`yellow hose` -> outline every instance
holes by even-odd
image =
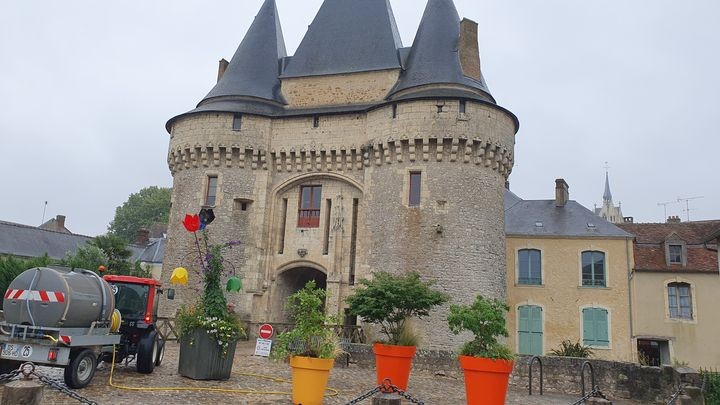
[[[113,380],[115,361],[115,348],[113,345],[113,352],[110,375],[108,385],[114,388],[118,389],[134,391],[199,391],[241,394],[258,395],[292,395],[292,392],[276,391],[259,391],[247,389],[229,389],[201,387],[131,387],[115,384]],[[291,381],[277,377],[251,373],[233,373],[233,374],[270,380],[274,382],[285,383],[291,383]],[[333,397],[338,395],[339,391],[329,387],[325,390],[330,392],[324,395],[327,397]]]

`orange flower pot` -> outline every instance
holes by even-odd
[[[467,356],[459,356],[460,364],[464,371],[467,405],[504,405],[509,381],[509,377],[513,369],[514,362],[510,360],[501,360],[482,358]]]
[[[412,346],[403,346],[387,345],[379,343],[373,345],[376,361],[376,366],[377,384],[381,385],[384,379],[389,378],[392,384],[396,386],[403,391],[407,390],[408,381],[413,359],[416,352],[416,347]]]
[[[324,359],[296,356],[290,358],[290,365],[292,369],[292,398],[294,404],[311,405],[321,405],[323,401],[324,395],[326,389],[330,371],[333,367],[334,363],[334,359]]]

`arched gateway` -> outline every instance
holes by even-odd
[[[290,322],[289,313],[284,308],[284,304],[289,296],[300,290],[310,281],[315,281],[318,288],[327,289],[327,277],[325,273],[317,268],[304,266],[300,266],[291,268],[279,274],[276,280],[272,296],[274,320],[277,322]]]

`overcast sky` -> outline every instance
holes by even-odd
[[[511,177],[512,190],[525,199],[554,199],[554,178],[563,177],[569,182],[571,197],[589,208],[602,202],[605,161],[609,162],[612,191],[616,202],[621,201],[624,214],[642,222],[661,222],[665,213],[658,203],[675,201],[680,197],[701,197],[690,202],[692,220],[720,218],[720,190],[718,176],[720,103],[719,2],[715,0],[615,0],[593,1],[563,0],[455,0],[461,16],[478,22],[483,73],[496,100],[518,116],[522,126],[517,136],[516,165]],[[44,201],[48,201],[46,219],[64,213],[70,231],[90,235],[104,234],[115,210],[130,194],[150,185],[171,186],[172,180],[165,160],[169,138],[163,126],[169,118],[192,109],[214,85],[219,58],[230,59],[263,1],[259,0],[186,1],[182,0],[72,1],[6,1],[0,2],[0,220],[36,225],[41,224]],[[294,53],[322,0],[277,0],[289,55]],[[426,1],[391,0],[405,46],[411,45]],[[666,214],[686,216],[684,204],[668,204]]]

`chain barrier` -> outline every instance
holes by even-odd
[[[352,405],[357,404],[371,397],[377,393],[396,393],[402,397],[406,399],[412,403],[420,405],[424,405],[424,402],[414,397],[392,384],[391,380],[386,378],[382,383],[382,384],[378,386],[357,398],[354,399],[346,403],[346,405]]]
[[[683,385],[679,385],[676,390],[668,401],[666,405],[674,405],[679,397],[680,395],[684,394],[684,390],[683,392],[684,387]]]
[[[585,403],[588,399],[593,398],[597,398],[608,399],[599,389],[599,387],[595,386],[592,391],[581,398],[572,404],[573,405],[579,405]]]
[[[16,370],[0,375],[0,383],[4,383],[9,382],[22,375],[25,380],[31,380],[34,375],[42,384],[50,388],[58,391],[82,403],[90,405],[99,405],[98,403],[82,396],[76,392],[68,388],[64,383],[53,380],[37,371],[35,365],[29,362],[24,363]]]

